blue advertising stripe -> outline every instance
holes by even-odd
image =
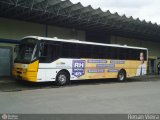
[[[7,39],[0,38],[0,43],[7,43],[16,44],[20,44],[20,40]]]
[[[89,68],[88,73],[104,73],[106,71],[103,69],[90,69]]]
[[[96,68],[115,68],[115,64],[98,64],[97,63]]]
[[[107,72],[119,72],[119,70],[117,69],[108,69]]]
[[[99,59],[90,59],[86,61],[89,63],[107,63],[107,60]]]

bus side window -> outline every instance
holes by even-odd
[[[62,47],[61,51],[62,49],[61,57],[64,58],[78,58],[77,51],[77,44],[65,43],[66,42],[62,43]]]
[[[106,54],[105,52],[106,56],[106,59],[111,59],[111,47],[107,46],[106,49]]]
[[[134,51],[133,52],[134,58],[132,59],[138,60],[141,58],[139,57],[140,55],[141,50],[136,50]]]
[[[99,46],[93,46],[92,54],[92,58],[96,58],[95,59],[99,58]]]
[[[92,58],[99,59],[106,59],[106,53],[107,55],[106,51],[107,53],[106,47],[102,46],[93,46],[92,54]]]
[[[127,52],[125,48],[119,48],[119,59],[121,60],[125,60],[127,57],[127,53],[126,55]]]
[[[117,57],[117,49],[114,47],[109,47],[108,52],[110,60],[111,59],[117,59],[118,55]]]
[[[48,45],[44,43],[41,43],[40,52],[40,56],[43,57],[47,56],[47,49]]]
[[[53,44],[44,44],[42,48],[41,49],[40,62],[47,63],[53,62],[55,60],[59,58],[60,53],[60,49],[59,45]]]
[[[51,58],[52,61],[58,59],[60,56],[60,46],[55,44],[51,44],[50,48],[51,46],[51,51],[50,53],[51,55],[50,54]]]
[[[144,60],[147,60],[147,51],[146,50],[142,50],[142,51],[144,55]]]
[[[92,45],[78,44],[78,57],[83,58],[92,58]]]

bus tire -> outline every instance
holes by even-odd
[[[64,71],[61,71],[57,74],[56,79],[56,85],[61,86],[67,85],[69,82],[69,77],[68,73]]]
[[[122,70],[119,71],[117,77],[118,82],[122,82],[126,81],[126,71],[122,69]]]

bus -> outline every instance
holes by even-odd
[[[35,36],[25,36],[21,41],[19,47],[19,51],[13,65],[12,74],[16,79],[33,82],[38,82],[55,81],[56,84],[60,86],[68,84],[72,80],[89,80],[113,78],[117,78],[117,80],[121,82],[126,80],[126,78],[145,75],[147,72],[148,48],[126,46],[128,45],[106,44],[100,43],[90,42],[75,40],[68,40],[55,38],[51,38]]]

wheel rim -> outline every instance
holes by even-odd
[[[59,75],[58,79],[61,84],[65,84],[67,79],[68,78],[64,75],[63,74]]]
[[[124,80],[124,75],[125,74],[121,73],[119,75],[119,80],[122,81]]]

